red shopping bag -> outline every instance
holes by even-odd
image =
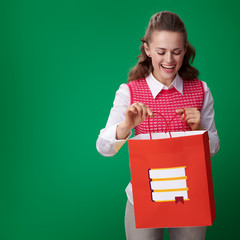
[[[172,132],[169,137],[169,133],[160,133],[152,134],[152,140],[149,134],[140,134],[128,140],[130,164],[132,182],[134,207],[136,228],[161,228],[170,227],[205,226],[211,225],[216,217],[215,208],[211,167],[208,135],[208,131],[188,131],[186,132]]]

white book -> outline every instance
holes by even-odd
[[[185,171],[185,166],[182,167],[170,168],[152,169],[150,169],[149,172],[149,177],[150,179],[167,178],[171,178],[182,177],[186,176]]]
[[[176,197],[183,197],[184,200],[188,200],[188,195],[187,191],[174,191],[170,192],[152,192],[152,200],[155,201],[175,201],[176,199]]]
[[[152,190],[157,190],[172,189],[187,188],[186,179],[180,179],[182,180],[177,180],[161,181],[151,181],[150,184]]]

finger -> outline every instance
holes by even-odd
[[[147,106],[143,103],[139,103],[139,107],[140,106],[142,110],[140,111],[142,111],[142,115],[141,115],[144,120],[147,116],[148,118],[148,106]]]
[[[186,111],[197,111],[195,110],[199,111],[198,110],[197,108],[193,108],[188,107],[184,108],[185,110]]]
[[[196,108],[186,108],[185,110],[186,114],[200,114],[199,110]]]
[[[141,105],[139,104],[141,103],[137,103],[133,106],[137,109],[138,114],[141,116],[143,115],[143,109]]]
[[[197,116],[195,114],[189,113],[187,115],[186,113],[185,120],[186,121],[188,121],[190,119],[197,119]],[[184,120],[184,115],[183,118]]]
[[[148,115],[147,111],[147,107],[146,106],[142,106],[142,110],[143,112],[142,117],[145,119]]]
[[[190,117],[195,118],[199,117],[200,115],[200,113],[197,108],[185,108],[185,110],[186,118],[190,116]]]
[[[130,111],[135,114],[138,114],[138,109],[137,105],[139,105],[139,103],[135,102],[137,103],[132,104],[129,108],[129,112]]]
[[[149,107],[142,103],[140,103],[140,107],[141,106],[143,111],[143,115],[144,119],[149,116],[151,117],[153,114]]]
[[[155,117],[152,111],[148,106],[147,109],[148,116],[152,118]]]
[[[187,119],[189,119],[190,115],[185,112],[187,111],[184,111],[181,116],[181,120],[186,122]]]
[[[194,119],[190,119],[186,121],[188,124],[195,123],[199,122],[198,121]]]
[[[176,109],[176,113],[180,115],[182,115],[184,113],[184,109]]]
[[[200,121],[201,119],[201,115],[199,111],[195,112],[192,112],[188,114],[187,113],[186,120],[191,119],[196,119],[194,120]]]
[[[138,114],[138,112],[137,108],[133,105],[131,105],[127,111],[127,113],[133,114],[136,115]]]
[[[143,103],[139,103],[139,104],[143,109],[145,113],[145,109],[147,112],[147,116],[151,116],[150,117],[154,115],[152,111],[148,106]]]
[[[189,126],[196,125],[196,126],[200,124],[200,122],[196,120],[192,119],[189,119],[187,122],[187,123]]]

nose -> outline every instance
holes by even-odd
[[[166,58],[165,59],[166,63],[170,63],[168,64],[172,63],[173,57],[171,52],[167,52],[165,55]]]

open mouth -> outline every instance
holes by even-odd
[[[162,65],[161,63],[161,67],[165,69],[170,69],[168,70],[173,69],[175,68],[175,65]]]
[[[165,65],[161,64],[161,68],[162,68],[164,72],[169,73],[171,73],[175,71],[175,69],[176,65]]]

